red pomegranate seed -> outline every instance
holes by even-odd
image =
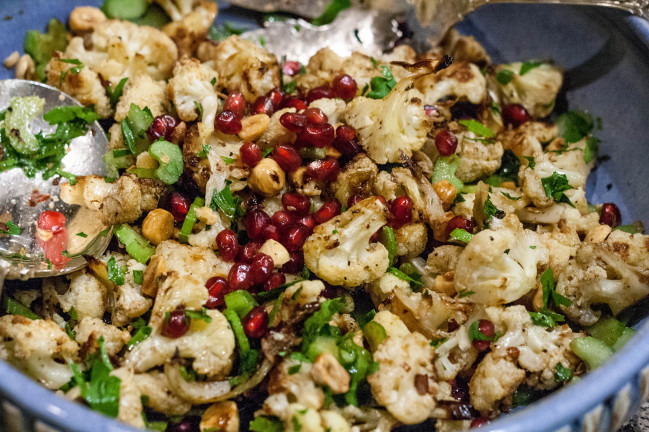
[[[315,124],[311,123],[306,125],[299,135],[298,140],[302,146],[312,146],[322,148],[330,145],[334,142],[335,134],[333,126],[328,123],[317,123]]]
[[[261,160],[263,156],[261,150],[257,144],[250,142],[246,141],[240,148],[239,152],[243,163],[250,167],[253,167],[258,164]]]
[[[295,218],[293,214],[287,211],[282,210],[275,212],[271,218],[272,224],[278,228],[282,228],[295,222]]]
[[[391,210],[393,217],[392,222],[399,225],[403,225],[408,223],[412,221],[412,215],[413,201],[410,197],[406,195],[402,195],[394,199],[391,204]]]
[[[305,215],[299,218],[294,222],[306,226],[309,230],[311,233],[317,224],[315,220],[314,216],[309,214],[310,215]]]
[[[307,103],[304,101],[296,97],[290,97],[285,99],[284,100],[281,105],[281,108],[295,108],[297,112],[303,110],[307,108]]]
[[[336,128],[336,137],[346,141],[356,138],[356,132],[354,128],[350,126],[346,125],[341,125]]]
[[[490,424],[490,420],[484,417],[478,417],[480,418],[475,418],[471,421],[470,426],[472,428],[479,428],[487,425]]]
[[[328,123],[328,118],[326,114],[324,114],[320,108],[314,108],[307,108],[303,113],[305,116],[308,123],[319,124]]]
[[[445,128],[437,133],[435,140],[435,145],[437,149],[441,156],[449,156],[455,153],[458,143],[457,136]]]
[[[472,234],[474,231],[475,224],[471,220],[466,218],[462,216],[455,216],[447,223],[446,232],[447,239],[449,237],[451,232],[455,229],[463,229]]]
[[[280,165],[280,167],[286,171],[290,172],[294,171],[299,168],[302,164],[302,158],[298,152],[294,147],[287,145],[280,144],[275,147],[272,152],[273,159]]]
[[[302,114],[287,112],[280,117],[280,123],[283,127],[292,132],[297,133],[302,131],[306,125],[307,121],[306,117]]]
[[[313,215],[315,220],[317,224],[321,224],[327,221],[340,214],[341,210],[341,204],[336,200],[332,200],[324,203]]]
[[[248,264],[252,263],[254,257],[263,244],[259,242],[253,241],[240,248],[239,253],[237,257],[237,262],[245,263]]]
[[[288,251],[299,251],[302,247],[309,236],[310,232],[309,228],[302,224],[298,224],[296,223],[286,228],[283,238],[282,244],[285,246]]]
[[[209,296],[207,301],[205,305],[208,309],[214,309],[220,306],[224,306],[224,299],[225,295],[230,291],[229,286],[226,280],[222,277],[211,277],[206,283],[206,287],[208,291]]]
[[[601,209],[599,223],[608,225],[613,228],[618,227],[621,223],[622,219],[620,211],[617,205],[613,203],[603,203]]]
[[[363,196],[359,195],[354,195],[349,197],[347,203],[347,207],[349,208],[361,201],[365,199]]]
[[[296,192],[287,192],[282,195],[281,200],[285,210],[289,211],[293,211],[300,215],[308,214],[311,209],[311,199],[306,196]]]
[[[447,326],[448,332],[452,332],[458,329],[459,328],[459,324],[458,323],[455,319],[452,318],[448,320],[448,322]]]
[[[333,89],[336,96],[341,98],[344,100],[348,100],[353,99],[356,94],[357,90],[357,84],[355,80],[349,75],[346,74],[335,77],[332,83]]]
[[[238,254],[239,250],[238,238],[235,232],[229,229],[227,229],[222,231],[217,235],[216,240],[217,246],[220,253],[222,259],[229,262],[234,262]]]
[[[190,432],[194,429],[194,425],[193,425],[191,420],[187,419],[183,419],[183,420],[179,422],[174,424],[170,426],[169,432]]]
[[[286,276],[282,273],[272,273],[269,278],[264,284],[263,289],[263,291],[269,291],[277,287],[286,283]]]
[[[261,338],[267,332],[269,321],[269,317],[263,305],[254,307],[243,319],[242,322],[245,334],[249,337],[254,338]]]
[[[272,258],[268,255],[263,253],[258,253],[254,258],[252,263],[250,264],[252,281],[256,284],[264,284],[269,278],[272,272],[274,267],[274,263]]]
[[[322,296],[328,299],[331,299],[339,297],[339,289],[334,286],[328,283],[324,282],[325,286],[325,289],[320,292],[320,296]]]
[[[189,210],[191,204],[188,197],[178,192],[174,191],[171,195],[170,202],[170,211],[174,217],[174,221],[177,223],[183,222]]]
[[[265,226],[271,223],[270,217],[262,210],[256,209],[248,213],[245,219],[245,225],[247,234],[250,239],[258,239],[262,237],[263,230]]]
[[[340,125],[336,130],[336,137],[333,143],[334,148],[346,155],[352,156],[360,152],[361,148],[356,137],[356,133],[355,129],[349,126],[345,125]]]
[[[495,332],[495,328],[493,322],[488,320],[482,319],[478,321],[478,331],[488,338],[493,339]],[[491,340],[483,340],[473,339],[472,344],[476,350],[480,351],[484,351],[488,349],[491,344]]]
[[[375,197],[385,206],[387,206],[387,204],[386,200],[382,195],[381,197],[380,195]]]
[[[284,95],[279,88],[274,88],[267,93],[266,96],[271,102],[274,108],[275,107],[279,107],[284,98]]]
[[[231,268],[228,275],[228,283],[232,291],[243,290],[247,290],[253,285],[253,281],[251,275],[251,268],[249,264],[243,263],[235,263]]]
[[[271,116],[275,110],[272,102],[270,98],[263,96],[259,96],[253,103],[250,110],[252,114],[266,114]]]
[[[281,232],[280,228],[274,225],[270,224],[268,224],[263,228],[262,232],[262,236],[264,240],[268,240],[271,239],[279,242],[281,238]]]
[[[165,319],[162,330],[162,335],[166,337],[173,338],[178,338],[186,334],[189,329],[189,319],[186,317],[184,307],[179,305],[175,310],[169,313],[168,319]]]
[[[153,121],[148,128],[146,132],[148,138],[150,142],[154,142],[163,137],[167,141],[171,139],[172,134],[179,123],[178,120],[171,116],[166,114],[155,117]]]
[[[482,352],[488,350],[491,345],[491,341],[474,340],[472,343],[473,347],[480,352]]]
[[[244,97],[241,92],[237,91],[233,91],[228,94],[223,106],[223,111],[231,111],[236,117],[240,119],[245,116],[246,108],[246,101]]]
[[[37,223],[38,230],[36,231],[35,238],[37,244],[43,251],[44,257],[50,261],[54,266],[62,266],[68,262],[70,258],[63,256],[63,251],[67,250],[67,239],[68,235],[66,225],[66,218],[62,213],[55,211],[45,211],[39,215]]]
[[[325,98],[335,98],[336,96],[333,89],[328,86],[324,85],[322,86],[316,87],[310,90],[307,94],[306,98],[306,102],[309,104],[314,101],[318,99]]]
[[[300,71],[302,66],[299,62],[295,61],[285,61],[283,65],[283,73],[288,76],[293,76],[297,75]]]
[[[302,251],[290,251],[289,254],[290,258],[288,262],[281,267],[280,271],[284,273],[290,273],[294,274],[302,271],[304,264],[304,259]]]
[[[55,233],[60,232],[65,229],[66,225],[66,220],[65,216],[61,213],[57,211],[43,211],[39,216],[37,223],[38,228]]]
[[[338,175],[340,171],[340,166],[338,160],[332,157],[327,157],[320,160],[315,160],[311,162],[307,165],[307,174],[313,178],[321,181],[325,181],[329,180],[331,181],[335,180]]]
[[[526,108],[519,104],[510,104],[502,106],[502,118],[505,125],[511,125],[516,128],[530,120],[530,116]]]
[[[374,243],[379,241],[380,237],[381,229],[378,230],[378,231],[373,234],[370,238],[370,242]]]
[[[242,125],[240,119],[231,111],[224,111],[216,116],[214,125],[216,129],[220,131],[225,134],[232,135],[239,133],[242,129]]]

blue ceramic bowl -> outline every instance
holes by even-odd
[[[611,160],[602,161],[590,177],[587,190],[590,202],[617,202],[627,224],[638,218],[649,223],[649,200],[646,194],[649,189],[649,127],[646,122],[649,108],[649,23],[614,11],[592,8],[528,5],[524,6],[490,5],[472,14],[459,28],[463,33],[473,35],[485,46],[496,63],[535,58],[553,59],[566,69],[566,99],[571,109],[583,109],[602,119],[603,129],[596,134],[602,139],[600,155],[611,155]],[[605,431],[618,429],[649,396],[649,323],[638,325],[638,335],[605,366],[589,374],[579,382],[512,414],[505,416],[482,430],[516,432],[569,431]],[[137,430],[95,413],[81,405],[63,400],[0,360],[0,431],[50,430],[44,424],[61,431],[84,432],[133,431]],[[26,30],[34,28],[42,30],[53,16],[65,21],[70,10],[79,5],[100,4],[99,0],[0,0],[0,17],[7,16],[0,24],[3,42],[0,46],[0,59],[21,48]],[[255,25],[243,11],[221,4],[218,20]],[[11,78],[13,71],[0,69],[0,78]]]

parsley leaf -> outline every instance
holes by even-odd
[[[241,205],[241,198],[233,195],[227,182],[226,187],[220,191],[214,191],[210,206],[215,211],[219,209],[231,220],[242,217],[245,213]]]
[[[597,137],[591,136],[587,140],[583,155],[585,163],[590,163],[597,155],[599,149],[599,145],[600,141]]]
[[[152,331],[152,327],[148,326],[144,320],[140,316],[133,324],[135,332],[127,343],[126,346],[130,348],[135,346],[146,339],[151,335]]]
[[[124,78],[120,80],[120,81],[114,89],[111,87],[110,83],[106,89],[108,94],[110,102],[112,107],[115,108],[121,97],[123,93],[124,86],[128,80],[128,78]]]
[[[301,368],[301,363],[296,364],[288,368],[288,374],[290,375],[298,374]]]
[[[207,323],[211,322],[212,318],[207,314],[207,309],[204,306],[201,311],[192,310],[185,310],[185,315],[190,318],[196,320],[201,320]]]
[[[197,110],[198,110],[199,116],[202,120],[203,116],[203,108],[202,104],[196,101],[194,101],[194,104]]]
[[[541,178],[542,185],[547,196],[554,199],[558,203],[564,203],[568,204],[572,207],[575,207],[568,197],[563,193],[574,188],[568,183],[567,175],[555,172],[549,177]]]
[[[207,158],[209,153],[211,150],[211,146],[209,145],[203,144],[202,146],[202,150],[197,153],[197,156],[202,159],[206,159]]]
[[[544,62],[534,61],[527,61],[529,62],[524,62],[521,66],[519,73],[520,76],[524,76],[526,74],[530,71],[536,68],[541,66]]]
[[[311,24],[315,26],[320,26],[328,24],[334,21],[338,15],[341,11],[350,7],[352,2],[349,0],[332,0],[332,2],[328,5],[323,13],[319,16],[311,20]]]
[[[28,318],[34,320],[42,318],[37,315],[28,307],[24,305],[16,300],[12,298],[7,296],[5,299],[5,310],[7,314],[20,315]]]
[[[459,123],[467,128],[471,132],[478,136],[488,138],[494,138],[494,132],[488,127],[474,119],[464,119],[459,121]]]
[[[502,85],[506,85],[510,83],[512,81],[514,74],[514,72],[510,70],[506,69],[502,69],[497,72],[495,76],[496,80]]]
[[[387,66],[381,66],[382,76],[378,77],[373,77],[370,82],[371,91],[364,96],[375,99],[381,99],[388,95],[392,89],[396,86],[397,83]]]
[[[475,292],[473,291],[468,290],[464,290],[459,293],[458,298],[463,298],[475,294]]]
[[[594,125],[592,116],[584,112],[576,111],[569,111],[557,117],[556,124],[559,131],[559,135],[562,136],[567,144],[574,143],[579,141],[592,131]]]
[[[255,432],[284,432],[284,426],[281,420],[275,417],[261,416],[262,417],[257,417],[252,420],[249,425],[249,430]]]
[[[91,123],[101,118],[94,111],[88,108],[80,106],[63,106],[54,108],[45,114],[43,115],[43,119],[52,125],[72,121],[78,119],[83,121],[86,123]]]
[[[472,343],[474,340],[485,341],[493,341],[496,336],[488,336],[483,333],[479,330],[479,321],[477,320],[472,323],[469,328],[468,333],[469,338]]]
[[[522,156],[528,161],[528,165],[530,169],[534,169],[536,164],[535,162],[535,158],[532,156]]]
[[[522,198],[522,196],[516,197],[511,196],[509,193],[503,192],[501,191],[502,194],[509,199],[512,200],[516,201]]]
[[[0,229],[0,234],[15,235],[20,235],[21,233],[21,228],[10,220],[9,220],[4,224],[7,226],[7,230]]]
[[[456,228],[450,234],[448,242],[458,242],[462,243],[467,244],[472,240],[473,235],[465,230],[466,229]]]
[[[541,276],[541,281],[543,293],[543,302],[545,310],[549,307],[549,303],[550,297],[556,306],[570,306],[573,302],[567,298],[556,292],[555,287],[554,275],[552,269],[548,268]]]
[[[572,377],[572,372],[570,368],[564,367],[561,363],[557,363],[554,376],[557,383],[559,383],[567,381]]]
[[[387,272],[392,274],[402,280],[407,281],[414,285],[423,286],[423,283],[409,276],[400,270],[394,267],[388,267]]]
[[[490,197],[488,197],[484,204],[483,209],[485,220],[485,226],[489,226],[488,222],[491,221],[494,216],[498,218],[502,218],[504,216],[504,212],[498,209],[491,201]]]
[[[557,324],[557,322],[562,322],[565,320],[562,314],[558,314],[550,311],[544,310],[537,312],[529,312],[532,322],[535,325],[551,328],[555,327]]]
[[[120,286],[124,284],[125,280],[125,274],[127,270],[126,266],[119,267],[116,263],[115,257],[112,257],[108,260],[107,265],[108,279],[114,283],[115,285]]]

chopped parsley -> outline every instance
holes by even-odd
[[[185,310],[185,315],[190,318],[194,320],[200,320],[208,323],[212,321],[212,318],[207,314],[207,310],[204,306],[200,311],[192,310]]]
[[[528,161],[528,165],[530,169],[534,169],[536,164],[535,162],[535,158],[532,156],[522,156]]]
[[[127,270],[127,266],[118,266],[114,257],[111,257],[107,263],[107,267],[108,279],[114,283],[115,285],[120,286],[124,284],[125,280],[125,275]]]
[[[504,212],[496,207],[491,200],[489,196],[484,204],[483,209],[484,218],[485,222],[485,226],[488,227],[491,220],[495,217],[500,219],[504,216]]]
[[[42,319],[33,312],[30,308],[26,306],[14,299],[10,297],[6,297],[5,302],[5,310],[7,314],[20,315],[33,320]]]
[[[576,207],[565,194],[564,192],[574,188],[569,183],[566,175],[555,172],[549,177],[541,178],[541,182],[547,197],[553,198],[556,203],[566,203],[572,207]]]
[[[489,138],[494,138],[494,132],[488,127],[474,119],[464,119],[459,121],[459,123],[467,128],[471,132],[480,137]]]
[[[572,376],[572,372],[570,368],[564,367],[561,363],[557,363],[555,370],[554,376],[557,383],[565,382],[569,380]]]
[[[415,285],[422,286],[423,284],[422,282],[415,279],[408,275],[402,271],[394,267],[388,267],[387,272],[392,274],[402,280],[407,281],[410,283]]]
[[[516,197],[511,196],[510,194],[505,192],[501,192],[505,197],[511,200],[517,201],[518,200],[522,198],[522,196]]]
[[[200,158],[205,159],[207,158],[209,153],[211,150],[211,146],[209,145],[203,144],[202,146],[202,150],[197,153],[197,156]]]
[[[497,72],[495,76],[496,80],[502,85],[506,85],[510,83],[512,80],[514,76],[514,72],[510,70],[506,69],[502,69]]]
[[[476,293],[473,291],[468,290],[464,290],[459,293],[458,297],[461,298],[467,297],[472,295]]]
[[[332,0],[330,4],[326,8],[324,12],[319,16],[311,20],[311,24],[315,26],[320,26],[324,25],[329,24],[334,21],[340,12],[350,7],[352,2],[349,0]]]
[[[449,238],[449,242],[458,242],[466,244],[468,244],[471,240],[473,236],[474,235],[468,232],[464,229],[459,228],[455,228],[450,234]]]
[[[127,342],[126,346],[129,348],[133,347],[140,343],[146,339],[151,335],[152,331],[152,327],[146,325],[145,320],[140,317],[132,324],[135,331],[132,336],[130,340]]]
[[[288,374],[290,375],[298,374],[301,368],[301,363],[298,363],[298,364],[291,366],[288,369]]]
[[[597,137],[591,136],[587,139],[583,155],[585,163],[589,163],[594,160],[598,153],[600,140]]]
[[[194,101],[194,104],[199,114],[199,116],[202,120],[203,116],[203,107],[201,103],[200,102]]]
[[[255,432],[283,432],[285,429],[283,424],[281,420],[276,417],[264,416],[260,416],[262,417],[257,417],[252,420],[249,425],[249,430]]]
[[[430,342],[430,346],[437,347],[448,341],[448,338],[446,337],[444,338],[435,339]]]
[[[9,220],[4,224],[7,226],[7,230],[1,229],[0,230],[0,234],[13,235],[20,235],[21,233],[21,228],[10,220]]]
[[[576,111],[569,111],[557,117],[556,124],[559,131],[559,135],[564,138],[564,139],[567,144],[578,142],[589,134],[592,130],[594,125],[592,116],[584,112]]]
[[[385,66],[381,66],[382,76],[377,77],[373,77],[370,82],[370,91],[364,96],[374,99],[382,99],[389,94],[391,90],[395,87],[397,83],[390,71],[389,67]]]
[[[470,326],[468,331],[468,335],[471,342],[475,340],[482,341],[496,341],[499,337],[499,333],[497,332],[492,336],[488,336],[483,333],[479,330],[479,320],[475,320]]]
[[[225,188],[220,191],[214,191],[212,199],[209,206],[215,211],[219,209],[231,220],[233,220],[242,217],[245,213],[241,205],[242,201],[240,197],[233,195],[230,189],[228,180],[226,184]]]
[[[523,76],[532,70],[539,67],[543,64],[543,62],[535,61],[528,61],[522,63],[519,73],[520,76]]]
[[[550,304],[549,303],[550,299],[558,306],[570,306],[573,302],[567,298],[556,292],[556,289],[553,272],[551,268],[548,268],[542,275],[540,280],[542,285],[543,295],[543,301],[544,309],[549,308]]]
[[[123,93],[124,86],[128,80],[128,78],[124,78],[120,80],[120,81],[113,90],[112,85],[109,84],[106,90],[108,94],[110,102],[112,107],[115,108],[121,97]]]

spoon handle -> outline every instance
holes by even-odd
[[[610,7],[624,10],[638,16],[649,19],[649,0],[485,0],[479,0],[474,3],[476,7],[483,4],[490,3],[513,3],[546,4],[557,4],[576,5],[597,6]]]

